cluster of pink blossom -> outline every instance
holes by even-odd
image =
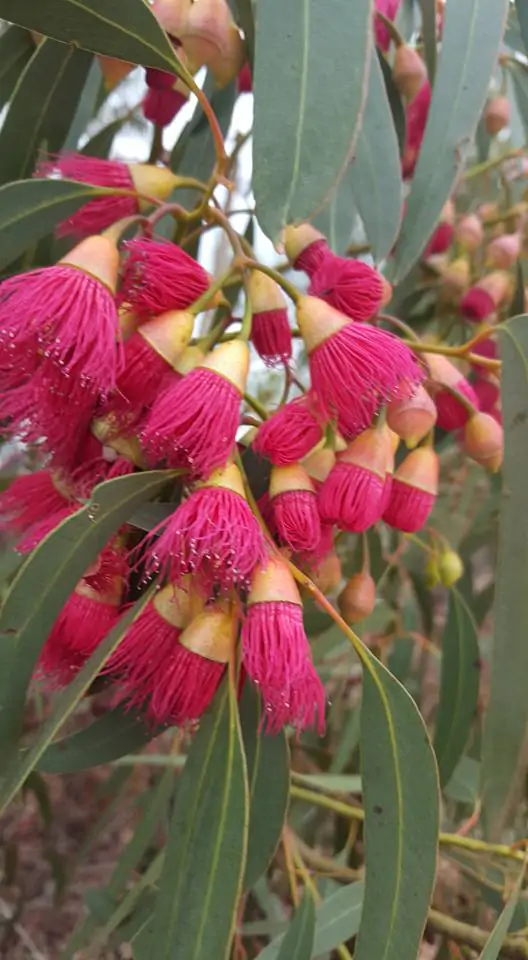
[[[18,550],[27,552],[86,502],[97,483],[146,467],[182,471],[185,497],[172,514],[131,549],[129,530],[123,529],[84,576],[58,618],[42,653],[39,670],[60,685],[73,675],[121,616],[130,565],[141,565],[147,577],[157,576],[163,587],[129,628],[105,669],[119,679],[120,695],[154,722],[184,723],[199,718],[220,683],[240,631],[243,668],[262,693],[268,727],[324,725],[325,691],[313,666],[292,560],[312,570],[332,551],[335,530],[360,533],[380,521],[406,533],[420,529],[429,517],[438,489],[438,460],[430,441],[436,418],[444,429],[465,430],[469,453],[494,470],[500,463],[500,441],[482,421],[476,394],[460,372],[443,357],[413,351],[412,344],[384,328],[380,310],[392,292],[379,273],[362,262],[333,255],[324,237],[308,225],[287,228],[284,247],[294,267],[309,274],[308,293],[294,295],[298,330],[308,354],[311,389],[260,422],[252,448],[272,464],[269,490],[257,509],[238,460],[237,442],[250,363],[250,347],[240,335],[208,346],[193,338],[195,316],[214,301],[211,279],[200,264],[173,243],[145,234],[118,245],[102,231],[116,218],[104,196],[89,202],[61,229],[84,237],[57,265],[8,278],[0,287],[0,417],[3,435],[35,444],[47,460],[42,471],[18,478],[0,499],[3,525],[19,538]],[[253,344],[267,363],[288,366],[292,355],[292,332],[286,302],[276,280],[253,263],[246,290],[253,317]],[[53,161],[53,172],[110,185],[135,174],[126,165],[67,156]],[[401,437],[412,451],[395,464],[395,453]]]

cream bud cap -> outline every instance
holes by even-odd
[[[334,466],[336,461],[336,454],[329,446],[322,448],[317,448],[313,451],[302,461],[302,465],[310,478],[320,483],[324,482],[330,473]]]
[[[310,246],[314,243],[321,240],[326,240],[326,237],[319,231],[309,224],[302,224],[299,226],[287,226],[284,231],[283,236],[283,240],[285,252],[290,262],[294,263],[301,254]]]
[[[350,443],[346,450],[337,456],[337,464],[344,463],[361,467],[384,479],[391,456],[391,444],[387,431],[382,428],[368,428]]]
[[[464,448],[467,454],[476,462],[492,473],[498,472],[502,464],[504,438],[502,428],[492,416],[486,413],[478,412],[467,421],[464,431]]]
[[[223,467],[216,470],[207,478],[207,480],[197,484],[197,488],[219,488],[229,490],[246,499],[244,484],[242,476],[238,467],[235,464],[231,463]]]
[[[230,10],[226,0],[197,0],[191,6],[178,34],[187,55],[196,63],[209,66],[214,58],[220,53],[225,55],[230,52],[231,30],[234,24]]]
[[[197,367],[203,364],[206,355],[202,349],[196,345],[189,345],[185,349],[178,359],[173,368],[175,372],[183,376],[189,373]]]
[[[282,310],[287,308],[287,303],[283,293],[276,282],[265,274],[258,270],[252,270],[248,282],[248,290],[252,313],[257,314],[268,312],[274,310]]]
[[[441,385],[455,388],[462,378],[463,380],[463,375],[453,363],[444,356],[437,354],[424,353],[423,357],[426,362],[430,372],[430,379]]]
[[[151,9],[159,23],[166,32],[174,36],[178,36],[185,25],[192,4],[192,0],[153,0]]]
[[[463,217],[456,226],[454,236],[457,243],[466,250],[471,252],[475,250],[482,244],[484,237],[484,230],[482,222],[479,216],[473,212]]]
[[[423,447],[412,451],[400,465],[395,474],[395,479],[402,482],[436,496],[438,492],[439,470],[438,456],[431,447]]]
[[[231,611],[221,607],[216,606],[203,611],[191,621],[179,638],[179,643],[189,651],[208,660],[220,663],[228,663],[234,651],[236,642],[236,619]]]
[[[287,493],[299,491],[309,492],[315,494],[315,490],[311,480],[307,472],[302,465],[299,463],[281,467],[274,466],[271,471],[269,491],[269,496],[272,499],[283,493]]]
[[[207,355],[205,359],[201,364],[201,368],[213,371],[228,380],[243,394],[246,388],[250,359],[249,350],[247,344],[240,340],[234,340],[221,345]]]
[[[243,40],[235,24],[231,23],[225,47],[225,49],[212,56],[209,60],[208,67],[215,80],[217,87],[223,88],[238,76],[243,66],[245,59],[245,49]]]
[[[424,387],[420,385],[412,397],[393,401],[387,406],[387,423],[389,427],[399,438],[403,439],[409,448],[415,447],[419,442],[433,427],[437,418],[437,411],[434,403]]]
[[[260,565],[254,574],[248,599],[248,605],[270,602],[279,602],[292,603],[302,607],[300,595],[296,584],[286,564],[277,557],[271,557],[265,565]]]
[[[84,239],[59,261],[60,264],[74,267],[98,280],[115,295],[117,287],[119,264],[119,252],[115,243],[107,237],[100,235],[94,235]]]
[[[114,452],[143,470],[146,466],[138,438],[133,436],[120,436],[119,431],[122,427],[111,413],[106,416],[95,419],[90,423],[90,430],[92,434],[102,445],[107,447]]]
[[[192,335],[195,317],[187,311],[168,311],[141,325],[138,332],[157,354],[161,356],[173,368],[186,348]]]
[[[489,294],[496,307],[500,306],[504,302],[508,300],[513,294],[514,281],[510,274],[504,270],[495,270],[484,276],[477,282],[476,286]]]
[[[312,353],[320,345],[352,322],[349,318],[319,298],[308,296],[300,296],[297,305],[297,322],[308,353]]]
[[[181,586],[176,586],[172,584],[167,585],[157,592],[152,602],[156,611],[165,622],[177,629],[183,630],[203,609],[203,601],[199,594],[192,591],[192,586],[190,578],[184,578]]]
[[[167,200],[177,186],[180,179],[166,167],[143,163],[131,163],[128,168],[136,191],[146,198],[151,197],[161,200]],[[139,204],[140,212],[149,209],[152,205],[148,200],[140,198]]]

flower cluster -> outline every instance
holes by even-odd
[[[37,473],[19,477],[0,499],[2,526],[18,539],[17,549],[26,554],[86,503],[98,483],[147,467],[179,472],[182,497],[171,513],[140,540],[123,527],[83,577],[55,623],[40,657],[38,672],[56,685],[66,684],[120,619],[130,600],[130,570],[160,587],[130,626],[104,669],[116,682],[120,698],[157,725],[198,720],[210,702],[240,641],[243,669],[262,694],[267,728],[324,726],[325,692],[312,661],[298,585],[306,570],[328,590],[337,585],[334,542],[337,531],[360,535],[379,522],[407,534],[421,529],[428,520],[438,492],[439,462],[432,443],[434,427],[462,432],[467,453],[493,471],[501,464],[501,431],[487,411],[484,384],[473,383],[432,345],[398,335],[383,311],[393,292],[380,273],[362,261],[335,256],[323,235],[307,224],[285,230],[284,245],[292,267],[307,274],[307,293],[301,294],[279,275],[251,260],[234,259],[231,273],[242,280],[247,304],[241,330],[228,333],[222,312],[207,337],[196,336],[195,317],[217,303],[221,290],[199,263],[178,246],[153,235],[151,228],[118,246],[115,230],[104,232],[119,215],[132,216],[142,209],[140,193],[166,198],[174,179],[164,168],[118,164],[70,155],[49,160],[37,175],[73,177],[124,193],[113,211],[105,195],[90,201],[59,229],[82,239],[57,265],[11,277],[0,286],[0,418],[3,436],[31,443],[45,462]],[[287,389],[280,407],[270,416],[246,392],[251,359],[250,343],[266,364],[283,368]],[[268,489],[256,504],[240,460],[241,427],[250,413],[253,432],[243,439],[270,468]],[[375,602],[375,587],[367,569],[349,583],[341,603],[349,621],[367,614]],[[294,335],[303,339],[311,386],[291,400]],[[480,289],[481,300],[499,295],[491,282]],[[292,327],[287,295],[294,301],[296,326]],[[189,56],[195,34],[186,34]]]

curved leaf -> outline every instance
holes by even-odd
[[[525,863],[518,879],[505,907],[500,916],[480,956],[480,960],[497,960],[501,954],[501,949],[512,922],[519,898],[526,870],[526,863]]]
[[[0,188],[0,271],[12,262],[30,246],[52,231],[60,221],[69,217],[84,204],[98,196],[108,195],[111,191],[65,180],[23,180],[18,182],[6,184]]]
[[[435,79],[437,58],[437,43],[436,39],[437,29],[437,13],[435,0],[419,0],[422,23],[422,31],[424,46],[424,53],[428,71],[429,81],[433,84]]]
[[[135,952],[137,960],[154,957],[158,960],[200,960],[207,956],[225,960],[229,954],[245,862],[248,822],[248,789],[246,768],[234,689],[226,682],[217,695],[214,707],[203,719],[180,780],[167,843],[156,908],[152,920],[139,935]]]
[[[34,52],[35,48],[31,36],[27,31],[15,26],[10,26],[0,37],[0,109],[10,99],[19,77]]]
[[[126,476],[100,484],[94,490],[89,504],[58,526],[32,553],[13,581],[0,614],[0,711],[2,718],[0,729],[0,758],[4,752],[10,757],[19,736],[26,693],[40,650],[60,610],[87,568],[94,560],[113,534],[130,516],[140,503],[159,492],[171,474],[166,471],[153,471]]]
[[[306,889],[303,898],[287,931],[280,949],[277,960],[311,960],[314,943],[315,925],[315,908],[313,899],[310,893]]]
[[[92,56],[85,51],[76,50],[71,46],[44,39],[37,48],[17,83],[8,111],[0,132],[0,183],[21,179],[32,175],[38,151],[43,144],[50,153],[57,153],[61,148],[65,140],[92,63]]]
[[[170,42],[158,23],[145,0],[127,0],[126,5],[120,0],[44,0],[0,0],[0,18],[57,40],[117,59],[179,73],[181,68]]]
[[[366,81],[372,49],[372,0],[287,0],[267,0],[258,7],[254,83],[254,161],[253,182],[259,225],[274,240],[287,222],[312,218],[325,206],[343,176],[352,154],[366,96]]]
[[[522,39],[524,45],[524,49],[528,52],[528,4],[527,0],[515,0],[515,4],[518,22]]]
[[[449,613],[442,640],[442,666],[440,696],[437,714],[434,747],[438,763],[441,786],[445,786],[449,781],[463,754],[476,713],[479,688],[480,670],[477,628],[472,614],[462,597],[455,589],[450,593]]]
[[[325,899],[317,906],[314,945],[312,956],[317,958],[333,950],[356,935],[360,924],[364,889],[364,885],[361,881],[343,887]],[[262,952],[259,956],[259,960],[276,960],[285,936],[284,932],[272,941]]]
[[[345,179],[349,179],[354,199],[362,219],[374,259],[378,261],[389,255],[396,239],[402,214],[403,192],[399,147],[379,60],[375,55],[372,59],[368,93],[362,127],[358,138],[355,157]]]
[[[490,683],[490,698],[484,725],[482,754],[483,758],[482,785],[484,824],[488,837],[500,837],[506,824],[510,821],[528,769],[528,700],[526,696],[526,677],[528,673],[528,645],[526,641],[526,624],[528,620],[528,595],[525,572],[528,567],[528,509],[526,493],[526,480],[528,465],[528,317],[521,316],[501,326],[504,335],[501,340],[502,376],[502,407],[505,447],[500,516],[499,546],[494,613],[495,630]]]
[[[122,707],[115,707],[86,727],[53,743],[48,747],[38,763],[38,769],[43,772],[64,774],[77,772],[114,761],[140,748],[158,734],[160,730],[146,726],[137,714],[129,711]]]
[[[274,736],[267,735],[260,728],[262,717],[261,701],[250,684],[246,682],[239,709],[242,734],[247,762],[250,812],[247,855],[243,886],[244,890],[249,890],[264,872],[271,860],[279,842],[288,807],[290,782],[289,751],[284,730]]]
[[[150,590],[132,607],[100,644],[70,684],[60,693],[55,702],[53,711],[50,716],[40,728],[34,743],[11,761],[2,780],[0,790],[0,813],[4,810],[34,768],[62,725],[82,698],[106,661],[118,645],[131,622],[141,611],[148,601],[151,594]]]
[[[366,880],[362,917],[354,957],[358,960],[409,960],[417,955],[435,879],[438,830],[438,778],[436,764],[425,726],[413,700],[404,688],[366,649],[362,657],[364,668],[363,684],[361,757],[365,819]]]
[[[508,0],[467,0],[462,4],[449,4],[446,8],[442,47],[427,126],[411,188],[401,234],[395,252],[395,274],[392,281],[397,284],[406,276],[423,251],[462,169],[485,101],[489,81],[495,68],[500,44],[503,35],[509,4]]]

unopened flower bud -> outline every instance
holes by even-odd
[[[429,556],[425,566],[425,581],[428,588],[431,589],[435,588],[441,581],[438,562],[438,555],[432,552]]]
[[[484,237],[484,231],[481,219],[477,214],[471,213],[463,217],[455,227],[454,237],[460,247],[469,252],[476,250],[482,244]]]
[[[447,263],[445,267],[441,270],[441,275],[443,283],[443,292],[451,298],[459,299],[469,287],[471,275],[471,267],[469,261],[466,256],[461,256]]]
[[[104,80],[106,90],[111,91],[135,68],[134,64],[119,60],[111,57],[99,56],[97,58]]]
[[[464,573],[464,565],[458,553],[451,549],[447,549],[438,556],[438,571],[440,580],[443,585],[448,588],[452,587],[457,582],[460,580]]]
[[[390,428],[399,438],[403,439],[409,449],[413,449],[428,432],[433,428],[437,418],[437,413],[435,404],[423,386],[419,386],[414,395],[410,398],[392,401],[387,408],[387,423]]]
[[[489,202],[479,205],[477,212],[484,225],[488,224],[497,217],[500,216],[500,212],[498,204],[495,202]]]
[[[402,43],[396,50],[393,69],[393,78],[396,86],[401,94],[410,101],[413,100],[421,88],[427,77],[427,70],[424,62],[416,50]]]
[[[336,457],[335,451],[328,447],[317,448],[308,455],[302,462],[302,464],[308,475],[316,484],[320,484],[325,481],[335,465]]]
[[[166,167],[143,163],[133,163],[128,167],[136,191],[146,197],[152,197],[164,201],[168,199],[178,184],[180,179],[170,170]],[[151,204],[145,199],[140,199],[139,204],[140,212],[151,208]]]
[[[309,224],[305,223],[298,226],[294,226],[290,225],[286,227],[283,236],[284,247],[286,256],[294,266],[301,255],[305,253],[313,244],[319,244],[319,248],[326,247],[326,239],[322,233]]]
[[[213,66],[221,73],[221,60],[230,61],[233,71],[229,79],[233,79],[242,67],[244,57],[242,43],[235,26],[226,0],[201,0],[193,3],[178,31],[178,36],[188,57],[196,64],[207,65],[214,73]],[[236,44],[234,33],[237,34],[239,45]]]
[[[508,98],[503,96],[497,96],[488,101],[483,116],[486,129],[490,136],[495,136],[509,124],[511,115],[510,104]]]
[[[489,318],[510,299],[513,293],[513,280],[509,273],[503,270],[496,270],[484,276],[467,291],[460,304],[460,312],[465,319],[471,322],[479,323]]]
[[[310,571],[310,576],[313,582],[324,595],[333,593],[338,589],[342,578],[341,561],[334,550],[321,560],[314,571]]]
[[[192,0],[153,0],[151,8],[159,23],[168,34],[179,38],[181,30],[185,27],[192,4]]]
[[[503,458],[503,429],[490,414],[479,412],[469,419],[464,429],[464,448],[467,454],[476,462],[492,473],[498,472],[502,464]]]
[[[444,205],[441,212],[440,219],[440,223],[447,223],[451,225],[454,225],[456,217],[456,209],[454,201],[450,197]]]
[[[505,234],[492,240],[486,248],[485,255],[486,266],[493,269],[504,270],[510,269],[518,259],[522,251],[522,239],[521,235],[517,233]]]
[[[354,624],[367,618],[373,612],[376,601],[376,585],[372,577],[366,570],[351,577],[338,598],[338,607],[345,621],[349,624]]]

